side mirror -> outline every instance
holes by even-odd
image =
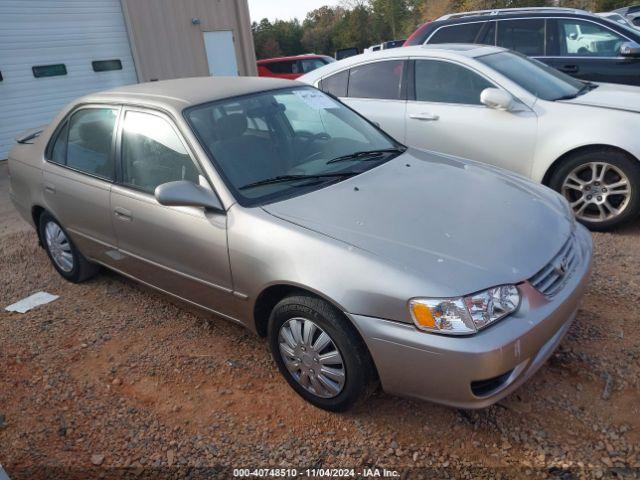
[[[205,188],[188,181],[183,180],[165,183],[160,185],[155,189],[155,198],[161,205],[170,206],[184,206],[201,207],[214,210],[220,212],[224,212],[224,207],[215,193]]]
[[[620,55],[624,57],[640,57],[640,44],[635,42],[630,41],[624,42],[621,46],[620,51]]]
[[[514,103],[514,99],[511,94],[503,90],[496,88],[486,88],[481,93],[480,99],[481,103],[490,108],[494,109],[507,111],[510,110]]]

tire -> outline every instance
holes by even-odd
[[[80,283],[96,275],[99,271],[100,267],[86,259],[75,246],[67,233],[57,220],[47,212],[40,214],[39,223],[39,233],[41,241],[54,267],[61,276],[67,280],[74,283]]]
[[[299,395],[312,404],[322,409],[335,412],[346,411],[367,398],[376,387],[376,374],[369,352],[355,329],[340,311],[324,300],[308,295],[295,295],[281,300],[272,310],[268,325],[268,339],[272,355],[280,371],[290,385]],[[299,324],[301,342],[297,342],[294,350],[286,339],[287,332],[293,332]],[[291,363],[292,358],[283,351],[287,346],[296,353],[299,367],[287,368],[287,357]],[[322,345],[324,341],[318,341],[322,334],[327,334],[331,342],[315,352],[313,347]],[[305,343],[303,336],[312,332],[311,339]],[[340,357],[342,369],[334,353],[334,346]],[[337,373],[342,372],[344,376],[342,386]],[[313,333],[313,328],[304,320],[312,322],[316,329]],[[317,361],[324,356],[324,362]],[[289,340],[296,340],[292,335]],[[327,388],[327,383],[334,388]]]
[[[591,230],[602,231],[616,227],[637,217],[640,212],[640,162],[624,153],[614,149],[604,148],[572,154],[553,172],[548,185],[563,195],[572,206],[577,219]],[[626,181],[626,187],[619,184]]]

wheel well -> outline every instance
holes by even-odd
[[[254,307],[254,320],[257,333],[262,337],[266,337],[270,314],[277,303],[288,296],[295,295],[307,295],[315,297],[328,302],[336,308],[339,313],[343,311],[329,300],[313,292],[303,288],[291,285],[280,284],[268,287],[259,294]],[[356,334],[358,335],[366,352],[371,355],[365,342],[357,328],[352,325]],[[371,364],[377,379],[378,377],[377,367],[371,357]],[[351,323],[349,319],[345,317],[345,321]]]
[[[630,159],[637,160],[636,157],[627,151],[618,147],[605,144],[596,144],[592,145],[588,145],[576,148],[565,153],[555,160],[547,170],[543,177],[542,182],[543,185],[548,186],[554,173],[564,160],[576,154],[592,151],[601,151],[605,150],[619,152],[629,157]]]
[[[254,307],[254,318],[256,330],[261,337],[266,337],[267,333],[267,327],[270,314],[276,304],[286,297],[295,294],[307,294],[317,296],[311,292],[291,285],[274,285],[267,288],[261,292],[256,300]]]
[[[45,210],[43,207],[38,206],[34,206],[31,211],[34,224],[38,237],[40,246],[42,246],[42,240],[40,237],[40,230],[39,225],[40,217]]]

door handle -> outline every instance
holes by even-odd
[[[124,221],[131,221],[133,218],[131,211],[128,210],[121,207],[117,207],[114,209],[114,213],[117,218]]]
[[[409,114],[409,118],[417,120],[426,121],[437,121],[440,117],[437,115],[424,112],[420,112],[422,113]]]
[[[45,192],[47,193],[54,194],[56,193],[56,189],[54,185],[49,184],[45,184],[44,187]]]
[[[580,68],[576,65],[565,65],[558,67],[559,70],[566,73],[571,74],[573,74],[578,73],[579,69]]]

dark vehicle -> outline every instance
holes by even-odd
[[[565,8],[551,8],[539,7],[490,10],[451,14],[421,26],[405,41],[405,46],[440,43],[471,43],[495,45],[511,49],[537,59],[561,71],[583,80],[634,85],[640,85],[640,31],[589,13],[585,11]]]
[[[629,6],[614,10],[612,13],[617,13],[622,15],[630,21],[636,26],[640,26],[640,3],[635,5]]]
[[[357,47],[350,47],[348,48],[340,49],[335,52],[335,59],[338,60],[342,60],[342,59],[357,55],[360,53]]]

